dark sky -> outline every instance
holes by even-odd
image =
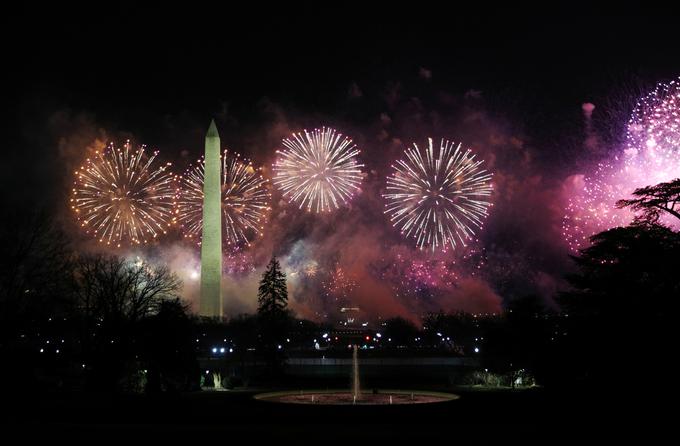
[[[624,15],[604,16],[604,7],[597,11],[570,2],[571,8],[556,9],[543,16],[530,15],[530,10],[493,9],[455,13],[428,9],[420,11],[361,6],[313,7],[290,10],[257,6],[238,9],[185,6],[170,10],[163,7],[113,6],[89,9],[52,7],[37,13],[29,8],[9,14],[3,31],[5,71],[9,76],[4,96],[15,119],[9,149],[21,159],[45,148],[36,146],[35,135],[51,112],[66,108],[93,113],[99,122],[128,131],[145,141],[163,142],[163,130],[155,127],[158,117],[184,114],[207,121],[228,104],[230,111],[246,121],[254,106],[265,97],[284,106],[327,113],[332,112],[346,96],[348,85],[354,81],[365,91],[380,89],[388,81],[409,82],[423,66],[434,73],[432,82],[452,91],[481,90],[505,113],[518,113],[539,139],[560,136],[575,104],[601,99],[631,82],[651,83],[677,75],[680,61],[675,55],[678,47],[677,18],[648,11],[646,16],[637,11],[618,8],[613,12]]]
[[[225,99],[239,107],[249,107],[263,96],[308,107],[329,108],[349,81],[381,84],[387,79],[404,77],[423,65],[432,69],[439,80],[454,87],[508,90],[534,95],[536,106],[554,105],[591,95],[621,74],[674,76],[679,62],[668,60],[677,46],[676,18],[665,15],[589,16],[590,9],[554,11],[552,15],[536,17],[521,11],[492,10],[459,15],[432,10],[403,12],[355,7],[311,8],[286,12],[255,7],[245,12],[193,7],[170,10],[162,8],[112,7],[89,11],[78,9],[64,10],[60,7],[37,14],[29,10],[10,17],[5,42],[10,62],[7,66],[20,84],[8,88],[28,102],[36,96],[46,99],[47,105],[67,105],[91,109],[107,117],[143,105],[146,113],[175,113],[185,110],[210,116],[215,103]]]
[[[92,112],[100,122],[127,130],[146,141],[163,142],[153,117],[185,113],[207,121],[227,102],[234,113],[246,120],[252,107],[265,97],[290,107],[325,112],[332,111],[344,97],[349,84],[356,81],[364,90],[381,87],[388,81],[409,81],[422,66],[434,72],[433,81],[456,92],[475,88],[487,92],[500,107],[516,108],[530,126],[535,118],[536,137],[554,137],[572,106],[589,98],[599,99],[631,79],[649,82],[674,76],[678,71],[676,18],[664,14],[640,15],[638,11],[616,9],[617,16],[591,15],[593,10],[571,2],[572,8],[555,10],[544,16],[532,16],[529,10],[493,9],[454,13],[430,9],[419,11],[360,6],[312,7],[286,11],[254,6],[244,10],[190,6],[173,9],[112,6],[89,9],[52,6],[37,13],[30,8],[7,14],[4,33],[5,101],[15,119],[11,129],[18,132],[9,139],[10,152],[20,152],[19,158],[43,149],[31,141],[48,114],[64,107]]]
[[[377,171],[368,181],[366,197],[378,197],[387,160],[399,154],[400,147],[435,131],[480,147],[481,154],[496,161],[499,199],[484,236],[493,274],[482,284],[471,284],[467,293],[487,294],[486,286],[505,297],[518,282],[536,282],[532,290],[547,294],[559,284],[566,256],[556,238],[555,220],[562,211],[553,207],[563,178],[578,173],[589,153],[583,153],[584,130],[581,103],[594,102],[593,122],[604,147],[620,136],[636,97],[656,83],[680,75],[678,18],[652,10],[643,12],[618,6],[607,9],[571,2],[566,7],[533,15],[533,10],[485,8],[473,11],[438,10],[339,4],[335,7],[279,8],[262,5],[217,8],[192,4],[175,7],[108,6],[80,8],[59,5],[37,11],[32,7],[7,13],[2,29],[4,69],[3,98],[9,117],[1,173],[4,204],[12,208],[26,203],[45,207],[59,215],[64,212],[71,172],[82,160],[83,149],[96,135],[114,139],[128,136],[162,150],[164,156],[183,167],[200,152],[203,131],[215,116],[225,144],[238,147],[260,164],[271,163],[272,146],[290,131],[326,123],[344,128],[363,146],[371,168]],[[263,249],[268,256],[273,248],[288,257],[302,239],[305,251],[321,257],[338,246],[306,235],[310,222],[302,222]],[[381,220],[380,204],[369,199],[357,204],[372,221]],[[364,275],[380,259],[356,267]],[[386,141],[377,136],[383,129],[390,134]],[[500,151],[499,147],[518,147],[517,152]],[[531,195],[519,203],[511,196]],[[332,234],[344,233],[334,226]]]

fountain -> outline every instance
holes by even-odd
[[[358,354],[358,345],[353,345],[351,376],[351,386],[350,391],[334,390],[319,390],[274,392],[255,395],[254,399],[281,403],[304,404],[339,405],[390,405],[431,403],[449,401],[459,399],[458,395],[439,392],[400,390],[374,390],[373,393],[364,395],[361,393]]]
[[[217,390],[221,389],[222,387],[222,383],[221,385],[222,378],[220,373],[218,372],[213,372],[212,376],[213,378],[214,389]]]

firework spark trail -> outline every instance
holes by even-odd
[[[340,207],[340,202],[347,204],[354,194],[358,191],[362,178],[361,164],[357,162],[356,157],[360,152],[349,138],[344,137],[333,129],[324,127],[320,130],[316,129],[312,132],[297,133],[282,141],[286,150],[276,152],[280,155],[272,167],[275,173],[273,182],[283,192],[283,196],[298,204],[300,209],[306,207],[308,211],[327,212]]]
[[[583,189],[569,199],[562,226],[564,238],[573,252],[588,246],[590,237],[599,232],[629,224],[635,217],[635,213],[628,208],[619,209],[614,205],[619,199],[629,198],[635,189],[668,181],[680,176],[680,156],[647,151],[643,154],[627,153],[621,158],[615,158],[608,162],[599,164],[597,170],[592,176],[584,178]],[[660,222],[677,228],[677,221],[668,215],[661,215]]]
[[[252,273],[256,271],[255,263],[250,253],[237,248],[230,252],[226,252],[223,258],[223,269],[224,273],[230,276],[244,276]]]
[[[323,288],[326,296],[332,298],[336,301],[348,299],[352,292],[357,287],[357,283],[352,277],[345,273],[339,264],[336,264],[335,269],[329,272],[327,280],[322,283]]]
[[[640,152],[647,150],[677,153],[680,143],[680,78],[668,83],[661,83],[649,94],[638,101],[629,121],[627,131],[627,141],[628,149]]]
[[[676,80],[666,84],[659,84],[654,91],[639,100],[628,123],[626,147],[623,153],[599,164],[593,175],[584,178],[583,188],[570,198],[563,221],[563,235],[571,250],[576,251],[588,246],[590,237],[598,232],[629,224],[636,216],[630,209],[618,209],[615,205],[617,200],[629,198],[635,189],[672,180],[680,176],[680,81]],[[677,228],[677,222],[669,216],[662,215],[660,222]]]
[[[455,286],[460,278],[456,262],[447,262],[440,260],[420,260],[418,259],[406,261],[399,259],[404,264],[400,267],[404,270],[399,276],[399,284],[404,292],[412,294],[416,294],[431,289],[436,289],[441,288],[448,289]]]
[[[460,282],[465,279],[478,276],[486,264],[486,257],[483,250],[479,251],[471,248],[453,253],[447,253],[438,257],[421,251],[415,252],[402,248],[397,248],[390,257],[383,258],[376,266],[375,274],[392,287],[396,296],[411,299],[434,299],[432,303],[436,303],[439,298],[445,298],[458,288]]]
[[[224,240],[229,245],[237,245],[244,244],[249,246],[255,236],[261,236],[266,216],[269,210],[270,195],[265,184],[269,182],[252,165],[249,161],[240,159],[239,154],[230,154],[225,150],[222,156],[222,205]],[[204,163],[201,159],[196,166],[190,167],[180,180],[181,186],[177,206],[177,218],[187,238],[200,240],[202,231],[203,204]]]
[[[89,233],[93,234],[100,242],[119,247],[124,244],[143,244],[166,232],[175,221],[173,210],[175,202],[176,190],[173,175],[167,171],[170,163],[158,168],[153,167],[158,152],[154,152],[150,158],[145,155],[145,145],[133,152],[128,140],[122,149],[116,149],[111,143],[102,153],[96,152],[92,159],[87,159],[85,164],[76,173],[76,178],[72,192],[71,205],[82,227]]]
[[[484,161],[476,160],[470,150],[461,151],[461,144],[455,145],[448,141],[442,140],[438,151],[435,155],[432,139],[428,137],[428,147],[424,154],[416,144],[405,151],[406,159],[399,160],[393,167],[394,171],[387,179],[386,193],[382,195],[386,200],[386,214],[390,214],[390,220],[406,237],[415,238],[417,247],[444,251],[449,248],[455,249],[459,242],[463,246],[475,235],[474,228],[481,228],[490,203],[489,198],[492,191],[491,174],[479,168]]]

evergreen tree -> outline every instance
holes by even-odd
[[[287,309],[287,291],[285,275],[281,270],[279,262],[274,258],[272,258],[261,280],[258,292],[259,339],[272,374],[276,375],[281,372],[284,361],[284,353],[280,347],[286,337],[289,326],[290,318]]]
[[[285,314],[288,300],[286,281],[285,275],[281,270],[279,262],[276,258],[272,258],[268,265],[267,269],[264,273],[259,286],[258,295],[258,314],[265,319],[276,319]]]

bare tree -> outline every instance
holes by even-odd
[[[181,284],[180,280],[164,266],[153,266],[143,262],[133,262],[116,256],[85,256],[78,259],[73,276],[75,318],[80,320],[80,345],[83,362],[88,364],[90,386],[107,389],[125,388],[136,382],[135,375],[139,369],[139,361],[144,349],[143,336],[144,321],[157,314],[165,302],[177,299]]]
[[[61,315],[67,304],[71,254],[66,238],[47,215],[39,211],[25,212],[9,209],[0,221],[0,248],[3,252],[0,256],[0,356],[4,364],[0,369],[0,381],[6,383],[20,382],[25,379],[32,366],[30,360],[36,334],[41,332],[52,316]]]
[[[2,252],[0,259],[0,319],[4,328],[15,325],[25,318],[36,318],[42,313],[49,312],[58,303],[62,302],[67,293],[68,279],[71,268],[71,256],[66,238],[45,214],[37,212],[29,214],[6,216],[0,225],[0,245]]]
[[[637,189],[632,193],[635,198],[624,200],[619,200],[616,204],[618,208],[628,207],[635,211],[642,213],[636,217],[636,222],[657,223],[662,213],[666,212],[680,220],[680,177],[669,182],[662,183]]]
[[[123,321],[134,323],[154,313],[162,301],[176,299],[181,288],[181,281],[166,266],[153,266],[143,262],[132,262],[118,257],[95,256],[78,259],[75,275],[75,289],[76,302],[83,315],[111,322]]]

